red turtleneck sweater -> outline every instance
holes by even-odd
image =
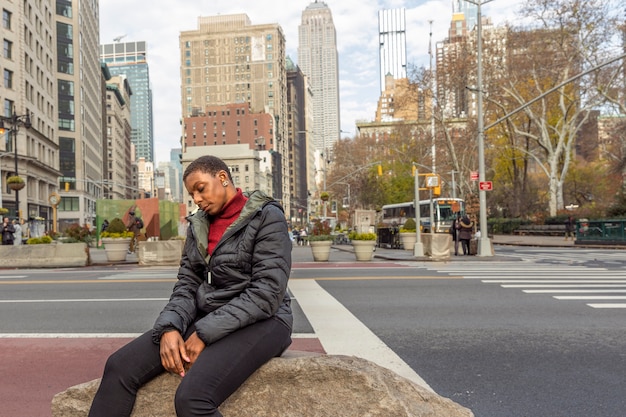
[[[237,188],[237,194],[232,199],[227,202],[219,214],[211,218],[211,220],[208,237],[208,249],[207,247],[208,254],[212,254],[215,247],[223,235],[227,228],[229,226],[238,218],[247,200],[247,199],[243,194],[241,189]]]

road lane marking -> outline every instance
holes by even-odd
[[[626,290],[610,290],[612,289],[602,290],[590,289],[586,290],[578,289],[543,289],[541,290],[523,290],[524,293],[534,294],[549,293],[626,293]]]
[[[583,284],[521,284],[505,285],[501,285],[502,288],[622,288],[626,287],[626,284],[588,284]]]
[[[463,279],[463,276],[454,276],[442,275],[434,276],[430,275],[428,276],[365,276],[343,277],[301,278],[297,278],[292,277],[291,279],[296,280],[309,280],[313,279],[316,281],[326,281],[349,280],[365,280],[363,281],[372,280],[407,280],[448,279]]]
[[[25,278],[28,276],[26,275],[0,275],[0,279],[18,279]]]
[[[0,333],[0,339],[13,338],[39,338],[46,339],[50,338],[69,339],[92,338],[126,338],[133,339],[140,336],[142,333]],[[314,334],[298,333],[293,333],[290,338],[294,339],[305,338],[309,339],[314,337]]]
[[[433,392],[431,387],[392,350],[346,308],[326,291],[313,279],[290,280],[289,287],[290,291],[294,294],[319,340],[327,354],[354,356],[360,357],[392,370]]]
[[[35,299],[27,300],[29,299],[15,300],[0,300],[0,303],[4,304],[17,303],[57,303],[80,302],[131,302],[150,301],[148,302],[157,301],[169,301],[169,298],[124,298],[118,299],[110,298],[108,299]]]
[[[581,279],[565,280],[558,280],[541,279],[537,280],[483,280],[480,282],[487,283],[495,283],[518,284],[571,284],[584,282],[585,283],[595,283],[599,284],[604,283],[626,283],[626,280],[615,280],[609,279],[605,280],[597,279],[599,280],[594,279],[586,280]]]
[[[552,297],[558,300],[626,300],[626,296],[554,296]]]
[[[30,285],[53,284],[102,284],[127,283],[153,283],[176,282],[175,278],[170,279],[147,279],[103,280],[96,279],[92,280],[53,280],[38,280],[6,282],[0,281],[0,286],[5,285]]]
[[[586,304],[590,307],[598,309],[626,309],[626,304],[617,303],[615,304],[608,303],[606,304]]]

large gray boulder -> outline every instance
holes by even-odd
[[[387,369],[361,358],[335,355],[322,355],[273,359],[251,376],[246,383],[221,406],[220,410],[225,417],[374,417],[474,417],[471,411],[404,378]],[[151,382],[140,390],[132,417],[175,417],[173,398],[181,377],[165,373]],[[85,417],[99,383],[99,379],[69,388],[53,397],[52,412],[53,417]]]

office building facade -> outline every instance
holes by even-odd
[[[50,195],[58,190],[57,178],[60,174],[58,161],[59,153],[57,127],[58,116],[56,112],[57,86],[55,82],[55,61],[55,2],[48,0],[24,0],[26,1],[1,2],[2,21],[0,25],[0,39],[3,43],[0,67],[3,77],[0,87],[1,116],[8,119],[19,115],[24,123],[28,114],[31,127],[18,123],[17,129],[7,121],[3,123],[4,129],[0,136],[0,207],[9,210],[4,216],[14,218],[19,216],[27,220],[36,218],[51,219]],[[19,191],[12,191],[7,188],[7,177],[18,174],[25,181],[25,188]],[[56,8],[62,7],[64,2],[56,1]]]
[[[59,138],[61,182],[64,186],[60,193],[61,199],[58,209],[59,229],[75,223],[95,226],[96,200],[103,197],[103,114],[102,69],[99,58],[99,4],[97,0],[87,2],[76,0],[56,0],[56,39],[57,63],[56,74],[58,90],[58,134]]]
[[[277,24],[267,24],[253,25],[246,14],[198,17],[198,29],[180,32],[181,86],[181,110],[184,118],[204,113],[208,107],[247,103],[252,113],[268,113],[273,120],[273,128],[268,136],[263,138],[265,149],[272,151],[273,197],[281,201],[288,214],[290,207],[290,184],[287,136],[287,116],[285,46],[285,38],[281,27]],[[222,146],[222,141],[220,137],[217,142],[209,141],[208,146]],[[237,137],[232,137],[226,143],[236,143]],[[182,153],[188,153],[189,146]]]

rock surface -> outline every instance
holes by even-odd
[[[435,394],[387,369],[360,358],[335,355],[301,357],[273,359],[251,376],[246,383],[221,406],[220,410],[225,417],[374,417],[474,417],[472,412],[448,399]],[[165,374],[152,381],[140,390],[132,417],[175,417],[173,402],[174,394],[180,380],[177,376]],[[52,412],[53,417],[86,417],[92,400],[99,383],[99,379],[69,388],[53,397]]]

